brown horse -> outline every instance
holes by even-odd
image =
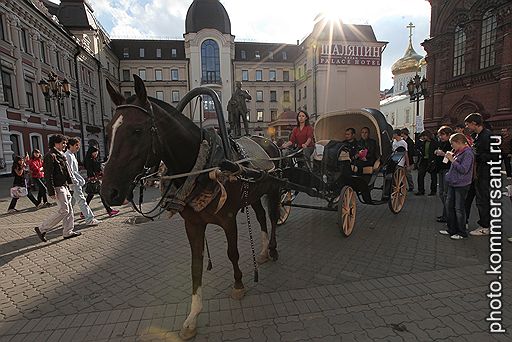
[[[103,198],[111,205],[119,205],[125,203],[130,191],[130,184],[146,167],[157,165],[162,159],[171,174],[182,174],[190,171],[195,164],[200,145],[201,131],[193,122],[173,107],[164,102],[148,97],[144,83],[138,76],[134,75],[135,95],[126,99],[107,82],[107,89],[114,104],[118,107],[107,129],[110,146],[109,157],[105,166],[101,193]],[[185,222],[185,227],[191,248],[192,260],[192,303],[191,310],[181,329],[180,336],[184,339],[192,338],[196,333],[197,318],[202,309],[202,295],[201,290],[203,267],[203,250],[205,242],[205,231],[207,224],[216,224],[224,229],[228,244],[227,253],[234,270],[234,284],[231,296],[236,299],[242,298],[245,292],[242,280],[242,273],[238,265],[239,255],[237,244],[237,228],[236,215],[242,207],[242,181],[226,182],[227,199],[223,207],[216,213],[216,200],[198,213],[187,206],[180,213]],[[248,202],[254,210],[262,231],[262,248],[258,262],[266,261],[270,255],[275,261],[278,257],[275,231],[279,214],[279,185],[269,177],[265,177],[260,181],[249,184]],[[263,195],[267,196],[269,216],[272,228],[270,242],[267,233],[266,213],[260,200]],[[262,139],[254,139],[273,157],[279,156],[279,151],[275,145],[262,143]],[[184,181],[180,178],[175,184],[179,186]]]

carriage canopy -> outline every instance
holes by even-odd
[[[349,128],[355,128],[357,139],[360,139],[359,131],[364,127],[368,127],[370,131],[370,137],[376,140],[378,145],[379,151],[381,156],[390,156],[392,149],[391,143],[392,135],[392,127],[387,122],[384,116],[379,110],[367,108],[362,109],[339,111],[323,114],[318,118],[315,124],[315,137],[316,141],[327,140],[345,140],[345,131]]]

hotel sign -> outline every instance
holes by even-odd
[[[381,44],[377,45],[369,43],[367,45],[359,43],[351,43],[343,42],[345,43],[322,44],[319,53],[318,63],[321,64],[346,65],[363,66],[381,66]]]

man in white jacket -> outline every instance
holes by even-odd
[[[78,168],[78,163],[75,154],[80,148],[80,140],[75,137],[68,139],[68,148],[65,154],[71,173],[72,184],[71,189],[73,195],[72,200],[72,205],[78,203],[81,212],[85,219],[86,225],[90,226],[94,226],[100,223],[98,220],[94,218],[94,214],[87,203],[82,188],[86,183],[84,178],[80,174]]]

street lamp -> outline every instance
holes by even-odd
[[[50,72],[48,76],[48,81],[43,79],[39,82],[39,86],[43,94],[47,98],[51,98],[55,99],[57,104],[60,123],[61,132],[64,136],[64,128],[62,115],[61,108],[61,101],[65,98],[70,97],[70,83],[64,78],[62,81],[58,79],[58,76],[54,72]]]
[[[408,92],[410,96],[410,102],[416,102],[416,122],[418,121],[419,111],[419,102],[424,99],[428,96],[427,89],[427,80],[425,77],[421,78],[416,72],[416,75],[408,82],[407,86]]]

